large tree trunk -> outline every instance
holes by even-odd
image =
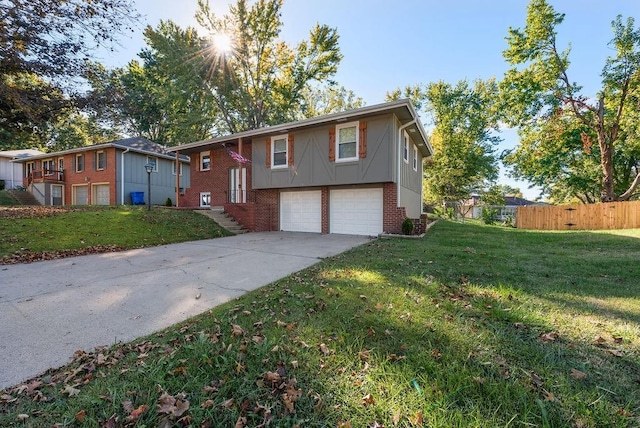
[[[608,141],[604,124],[604,99],[600,98],[598,103],[597,120],[597,124],[596,128],[601,157],[601,166],[603,175],[602,179],[601,200],[603,202],[611,202],[617,199],[614,188],[614,179],[613,156],[614,153],[613,140]]]

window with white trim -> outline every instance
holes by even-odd
[[[52,159],[47,159],[43,161],[43,168],[45,176],[49,176],[53,175],[55,168],[55,161]]]
[[[200,171],[209,171],[211,168],[211,156],[210,151],[202,151],[204,152],[200,152]]]
[[[173,161],[172,164],[172,175],[176,175],[176,161]],[[182,176],[183,174],[183,165],[181,161],[179,164],[179,175]]]
[[[78,172],[82,172],[84,171],[85,157],[84,153],[78,153],[80,154],[76,154],[75,163],[75,171]]]
[[[287,135],[279,135],[281,136],[271,137],[271,168],[283,168],[287,167],[287,163],[288,149],[287,145],[288,137]]]
[[[102,170],[106,169],[106,155],[104,151],[98,151],[96,154],[96,169],[98,170]]]
[[[358,127],[358,121],[336,126],[336,162],[356,160],[358,159],[358,146],[359,142]]]
[[[403,160],[407,163],[409,163],[409,136],[406,130],[403,134]]]
[[[210,207],[211,205],[211,193],[209,192],[200,192],[200,207]]]
[[[418,150],[416,145],[413,145],[413,156],[412,160],[413,166],[413,170],[416,171],[418,170]]]
[[[152,164],[153,166],[152,172],[158,172],[158,159],[157,157],[147,156],[147,160],[146,163],[148,164]]]

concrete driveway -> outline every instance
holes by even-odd
[[[162,329],[316,263],[322,258],[335,255],[366,242],[368,237],[277,232],[243,234],[242,235],[106,254],[92,255],[20,265],[0,266],[0,389],[15,385],[48,369],[66,364],[77,349],[92,350],[97,346],[126,342]]]

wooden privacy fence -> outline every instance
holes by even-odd
[[[640,228],[640,201],[627,202],[619,202],[563,206],[534,206],[518,207],[516,217],[516,227],[524,229],[547,230],[584,230],[619,229]]]

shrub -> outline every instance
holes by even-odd
[[[0,190],[4,190],[5,188],[5,180],[0,180]]]
[[[484,207],[481,214],[481,218],[484,224],[489,224],[487,225],[495,224],[495,217],[498,212],[499,211],[495,208],[490,208]]]
[[[408,235],[412,234],[414,225],[413,226],[413,221],[409,218],[405,218],[405,219],[402,224],[401,229],[402,227],[402,232],[403,234]]]
[[[168,197],[165,202],[165,206],[169,207],[173,206],[171,198]]]

